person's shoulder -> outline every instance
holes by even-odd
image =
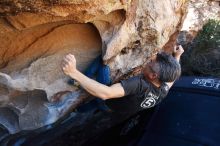
[[[143,74],[140,74],[136,77],[146,84],[153,84],[150,82],[146,79],[145,78]]]
[[[138,80],[142,79],[142,77],[139,73],[139,75],[132,76],[125,79],[122,80]]]
[[[126,79],[120,81],[121,84],[124,88],[125,85],[134,86],[141,84],[142,80],[142,79],[141,75],[135,75],[137,76],[133,76]]]
[[[142,88],[144,88],[145,89],[150,87],[152,83],[145,79],[144,75],[142,74],[138,74],[140,75],[135,76],[135,79],[141,87]]]

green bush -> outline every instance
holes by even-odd
[[[183,58],[183,67],[186,69],[183,69],[185,74],[192,75],[196,75],[215,76],[220,77],[220,21],[218,20],[209,20],[203,27],[201,31],[199,31],[197,35],[190,45],[189,45],[186,53]]]
[[[220,21],[216,20],[209,20],[203,27],[201,31],[198,34],[194,41],[193,50],[198,51],[201,53],[204,51],[205,52],[209,52],[211,48],[212,49],[215,49],[220,47]]]

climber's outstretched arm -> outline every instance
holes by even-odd
[[[179,62],[180,62],[180,58],[181,56],[184,52],[184,50],[182,46],[180,45],[176,46],[175,46],[173,51],[174,55],[174,58]],[[175,81],[171,82],[166,82],[166,83],[169,87],[170,88],[171,88]]]
[[[121,83],[118,83],[114,84],[111,86],[110,87],[100,83],[94,80],[89,78],[80,72],[76,67],[76,60],[74,56],[75,55],[69,54],[64,58],[64,61],[62,67],[63,70],[65,74],[78,81],[82,87],[86,90],[91,94],[95,96],[105,100],[106,99],[123,97],[125,94],[124,88],[122,87]]]

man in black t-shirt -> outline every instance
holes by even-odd
[[[129,80],[123,80],[122,79],[121,84],[125,92],[125,96],[122,98],[112,99],[108,99],[105,101],[107,106],[111,109],[115,111],[117,111],[121,113],[130,113],[131,115],[136,113],[144,109],[153,107],[165,98],[169,90],[168,84],[162,83],[160,87],[157,87],[149,82],[145,80],[143,74],[137,76],[127,79]]]
[[[78,81],[83,88],[96,97],[103,99],[108,107],[113,111],[121,113],[135,113],[144,109],[146,109],[154,106],[163,100],[176,79],[180,76],[181,72],[181,67],[179,63],[180,57],[184,51],[181,45],[174,48],[174,56],[166,53],[159,53],[154,57],[152,59],[143,69],[142,73],[138,76],[133,77],[126,80],[123,80],[119,83],[114,84],[110,86],[107,86],[96,81],[86,76],[76,69],[76,61],[74,55],[68,54],[64,59],[63,66],[63,70],[65,74]]]

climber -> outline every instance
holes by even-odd
[[[100,62],[102,63],[101,57],[99,57],[94,61],[89,70],[84,74],[79,71],[76,67],[76,60],[74,55],[70,54],[66,55],[63,60],[62,68],[65,74],[69,76],[73,79],[77,81],[84,89],[94,96],[100,98],[108,109],[114,112],[127,113],[131,113],[133,114],[144,109],[150,108],[154,106],[160,102],[164,99],[175,80],[180,76],[181,72],[181,67],[179,63],[180,58],[184,50],[181,45],[174,47],[173,56],[164,52],[158,53],[156,56],[152,57],[151,61],[145,65],[143,69],[141,74],[130,78],[111,85],[110,76],[110,70],[108,66],[101,64],[102,66],[100,68]],[[99,74],[96,81],[92,79],[95,73]]]

